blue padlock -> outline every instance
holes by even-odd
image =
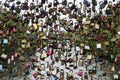
[[[89,4],[88,0],[84,0],[83,2],[86,6],[87,5]]]
[[[58,77],[55,75],[54,74],[51,78],[51,80],[58,80]]]
[[[0,71],[3,70],[3,66],[4,65],[0,64]]]
[[[8,44],[8,39],[3,39],[3,44]]]
[[[11,4],[13,5],[10,7],[10,10],[15,10],[15,4]]]

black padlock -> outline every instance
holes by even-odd
[[[10,0],[10,2],[14,2],[16,0]]]
[[[70,9],[71,10],[75,9],[75,5],[71,2],[70,3],[69,1],[68,6]]]
[[[92,6],[92,10],[95,14],[96,11],[95,6]]]
[[[92,4],[93,6],[97,6],[97,1],[96,0],[92,0]]]
[[[24,21],[24,23],[29,24],[29,18],[26,18],[22,21]]]
[[[101,9],[105,8],[106,4],[102,1],[99,2],[100,6],[100,10]]]
[[[19,5],[22,3],[19,1],[17,1],[16,4]]]
[[[30,3],[30,10],[36,9],[35,8],[35,4],[34,3]]]
[[[62,0],[62,5],[66,5],[65,6],[67,5],[67,0]]]
[[[112,15],[113,13],[111,9],[107,8],[106,9],[106,14],[108,15]]]
[[[6,0],[4,4],[4,6],[9,8],[10,6],[10,1]]]
[[[60,3],[56,0],[54,0],[53,5],[56,6]]]
[[[53,16],[52,17],[53,21],[57,20],[57,17],[56,13],[51,15]]]
[[[45,4],[46,0],[41,0],[41,3],[44,4]]]
[[[21,12],[21,8],[22,7],[19,6],[15,7],[15,9],[16,13],[20,13]]]
[[[51,2],[49,3],[48,4],[49,9],[51,6],[52,8],[52,3]]]
[[[115,0],[112,1],[115,2]]]

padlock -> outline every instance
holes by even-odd
[[[83,70],[80,70],[80,72],[79,70],[77,74],[80,76],[84,75],[83,74]]]
[[[77,60],[77,56],[75,55],[73,55],[73,62],[76,62]]]
[[[22,3],[20,1],[16,1],[16,4],[19,5]]]
[[[57,20],[57,13],[53,13],[52,15],[52,19],[53,21]]]
[[[52,55],[52,48],[50,48],[47,53],[48,55]]]
[[[60,71],[60,80],[64,80],[64,70],[62,68]]]
[[[43,50],[41,56],[40,57],[43,61],[47,56],[47,51]]]
[[[117,1],[116,8],[120,8],[120,1]]]
[[[0,31],[0,35],[3,35],[4,32],[1,30]]]
[[[106,8],[106,14],[108,15],[112,15],[113,14],[112,9],[108,8]]]
[[[52,3],[50,1],[48,4],[49,9],[51,6],[52,8]]]
[[[47,3],[47,0],[41,0],[41,3],[44,4],[45,4],[46,1]]]
[[[68,5],[69,9],[71,10],[75,9],[75,4],[74,4],[71,2],[69,2]]]
[[[79,67],[80,66],[83,66],[83,59],[81,57],[78,62]]]
[[[35,8],[35,4],[34,3],[30,3],[30,10],[36,9]]]
[[[13,30],[14,33],[18,32],[18,29],[14,27]]]
[[[93,6],[97,6],[97,1],[96,0],[92,0],[92,4]]]
[[[95,14],[96,10],[95,6],[92,6],[92,10]]]
[[[89,7],[90,6],[90,2],[88,0],[84,0],[83,2],[85,6]]]
[[[56,0],[54,0],[53,3],[54,6],[56,6],[60,3]]]
[[[15,4],[11,4],[13,5],[10,7],[10,10],[15,10]]]
[[[41,80],[44,80],[45,76],[43,73],[40,77]]]
[[[75,62],[73,62],[73,68],[76,69],[78,68],[77,61]]]
[[[62,5],[66,5],[65,6],[67,5],[67,0],[62,0]]]
[[[16,6],[15,9],[16,13],[20,13],[21,11],[21,7],[20,6]]]
[[[84,74],[84,79],[88,79],[88,75],[86,71]]]
[[[42,63],[39,67],[40,71],[44,71],[45,69],[45,65],[43,64]]]
[[[100,10],[101,9],[105,8],[106,4],[102,1],[99,2],[100,6]]]
[[[9,42],[9,40],[7,39],[3,39],[3,44],[8,44]]]
[[[9,8],[10,6],[10,1],[6,0],[4,4],[4,6]]]
[[[109,1],[108,4],[108,8],[112,8],[112,1]]]
[[[54,56],[56,61],[60,60],[59,59],[59,52],[57,51],[56,50]]]
[[[14,2],[16,0],[10,0],[10,2]]]
[[[21,4],[21,9],[24,10],[28,10],[29,9],[28,2],[25,2]]]
[[[38,74],[38,72],[37,72],[33,74],[34,78],[37,78]]]

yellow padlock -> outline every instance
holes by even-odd
[[[38,30],[39,29],[39,25],[37,24],[34,26],[35,30]]]

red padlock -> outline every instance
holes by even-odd
[[[105,21],[106,16],[105,18],[105,16],[101,16],[100,20],[101,22]]]
[[[120,48],[120,43],[116,46],[119,48]]]
[[[83,71],[81,69],[78,73],[79,76],[82,76],[83,75]]]
[[[62,12],[63,11],[63,7],[59,7],[59,12]]]
[[[38,72],[37,72],[33,74],[34,78],[37,78],[38,74]]]

